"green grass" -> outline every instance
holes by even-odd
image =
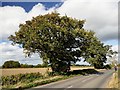
[[[25,89],[33,87],[40,85],[49,84],[47,83],[56,82],[57,81],[66,79],[72,77],[72,76],[67,77],[69,76],[67,76],[62,77],[64,76],[52,79],[42,80],[44,81],[33,83],[35,82],[27,84],[24,86],[19,88],[24,89]]]

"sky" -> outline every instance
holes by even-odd
[[[2,7],[0,7],[0,51],[1,58],[0,59],[0,65],[1,65],[6,61],[11,60],[15,60],[21,62],[19,63],[36,64],[42,63],[42,59],[38,57],[40,56],[37,54],[32,55],[31,58],[25,58],[25,54],[23,52],[23,48],[20,48],[19,45],[12,46],[11,43],[12,42],[8,40],[8,36],[13,35],[14,35],[15,32],[19,30],[19,27],[18,27],[20,23],[25,23],[26,20],[31,20],[33,16],[34,17],[35,17],[39,15],[43,15],[49,13],[50,13],[56,10],[61,16],[66,15],[73,18],[82,19],[86,20],[84,27],[87,30],[91,30],[95,32],[97,37],[103,42],[107,45],[112,45],[113,52],[114,51],[118,51],[118,0],[74,0],[56,1],[47,0],[47,2],[46,2],[43,0],[39,1],[39,2],[36,0],[34,2],[27,0],[27,2],[24,1],[26,0],[22,0],[22,2],[17,2],[17,0],[14,3],[12,0],[12,2],[5,0],[2,3]],[[80,64],[87,64],[85,63],[81,62]]]

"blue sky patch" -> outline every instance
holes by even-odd
[[[19,6],[24,8],[26,12],[29,12],[33,7],[34,6],[39,3],[43,4],[45,6],[46,10],[48,9],[56,6],[56,8],[60,7],[63,3],[64,2],[4,2],[3,1],[2,6]]]

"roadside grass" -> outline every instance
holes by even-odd
[[[120,90],[120,69],[116,72],[114,72],[112,78],[108,84],[109,89],[110,88],[113,88],[113,90],[116,88],[119,90]]]
[[[44,74],[38,73],[40,72],[36,73],[32,73],[22,74],[7,76],[2,76],[2,90],[7,90],[5,89],[9,90],[13,89],[15,90],[16,88],[16,90],[20,89],[20,90],[29,88],[41,85],[47,84],[52,82],[56,82],[57,81],[66,79],[79,75],[85,75],[92,74],[96,74],[100,73],[96,70],[92,69],[85,69],[81,70],[74,70],[67,73],[55,73],[46,71],[46,73]]]
[[[118,78],[118,89],[120,90],[120,78]]]

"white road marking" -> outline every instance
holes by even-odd
[[[66,90],[73,87],[71,84],[70,86],[69,86],[63,90]]]
[[[68,88],[72,88],[74,86],[70,85],[72,86],[66,87]]]
[[[93,78],[94,77],[91,77],[82,81],[80,82],[84,82],[89,80]]]

